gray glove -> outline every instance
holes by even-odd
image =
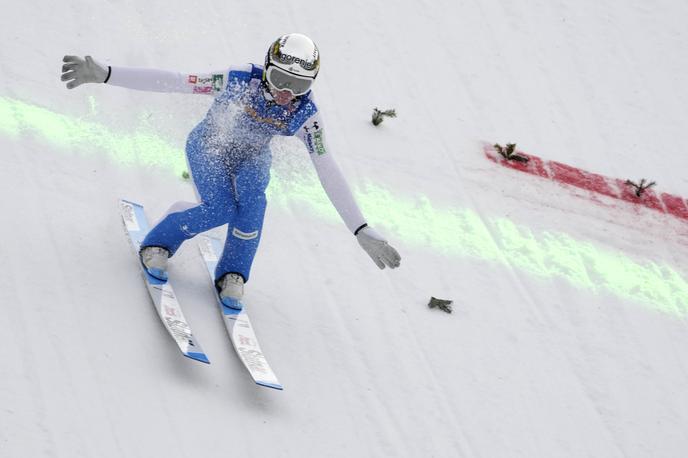
[[[358,232],[356,236],[360,245],[373,260],[380,269],[384,269],[387,266],[393,268],[399,267],[401,258],[398,252],[379,234],[369,226],[366,226]]]
[[[68,81],[66,85],[67,89],[72,89],[84,83],[104,83],[108,77],[109,73],[109,69],[102,66],[94,61],[91,56],[85,56],[85,60],[77,56],[64,56],[63,61],[61,81]]]

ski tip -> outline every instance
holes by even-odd
[[[185,354],[188,358],[208,364],[210,364],[210,362],[208,358],[204,353],[190,352]]]
[[[144,207],[140,204],[127,199],[120,198],[119,200],[120,204],[126,204],[137,207],[142,208]]]
[[[265,387],[272,388],[278,390],[282,390],[284,389],[282,385],[278,383],[273,383],[264,381],[256,380],[256,384]]]

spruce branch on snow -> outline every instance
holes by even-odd
[[[396,118],[396,109],[390,109],[382,111],[375,107],[372,117],[372,123],[376,126],[382,123],[385,117]]]
[[[635,195],[640,198],[644,192],[651,187],[655,186],[657,184],[654,181],[647,183],[647,181],[644,177],[638,184],[630,180],[626,180],[626,184],[633,187],[635,190]]]
[[[498,144],[495,144],[494,147],[500,155],[509,161],[515,161],[525,163],[530,159],[515,152],[516,143],[507,143],[505,148]]]
[[[449,300],[439,299],[432,296],[428,304],[429,308],[437,308],[447,313],[452,313],[452,306],[453,301]]]

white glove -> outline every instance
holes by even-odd
[[[401,258],[398,252],[379,234],[369,226],[365,226],[364,228],[359,230],[356,236],[360,245],[373,260],[380,269],[384,269],[387,266],[393,268],[399,267]]]
[[[66,85],[67,89],[72,89],[84,83],[104,83],[108,77],[109,69],[102,66],[94,61],[91,56],[85,56],[85,60],[77,56],[64,56],[63,61],[61,81],[68,81]]]

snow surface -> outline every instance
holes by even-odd
[[[503,168],[483,158],[481,142],[516,142],[525,151],[611,177],[655,179],[662,191],[688,197],[687,159],[682,146],[688,115],[688,3],[679,0],[481,1],[219,2],[215,1],[4,2],[0,19],[0,143],[3,160],[1,244],[0,457],[48,457],[578,457],[688,457],[688,335],[687,331],[688,231],[683,222],[626,204],[595,202],[586,193]],[[122,197],[142,202],[154,220],[175,200],[194,200],[193,189],[169,163],[178,160],[187,133],[204,114],[211,100],[200,96],[149,94],[94,84],[67,91],[58,79],[63,54],[92,55],[103,63],[199,72],[262,59],[267,46],[277,35],[295,30],[311,35],[321,47],[323,68],[315,88],[338,160],[371,221],[403,254],[400,270],[378,271],[340,221],[308,203],[313,197],[291,184],[314,177],[304,149],[293,141],[275,141],[275,168],[286,178],[274,184],[262,244],[245,297],[260,343],[286,391],[278,392],[254,386],[230,348],[195,241],[184,244],[170,271],[186,315],[213,364],[206,366],[181,357],[155,315],[121,226],[116,201]],[[631,285],[621,292],[593,274],[600,267],[594,253],[606,253],[674,280],[666,295],[650,295],[658,285]],[[559,265],[548,245],[554,239],[588,250],[571,265]],[[374,128],[370,123],[372,108],[395,108],[400,116]],[[427,308],[430,296],[455,299],[453,315]],[[469,240],[481,227],[493,255]],[[451,226],[445,215],[464,215],[471,224]],[[531,243],[512,246],[508,231]],[[527,259],[537,252],[544,275]],[[134,151],[123,160],[118,151]]]

